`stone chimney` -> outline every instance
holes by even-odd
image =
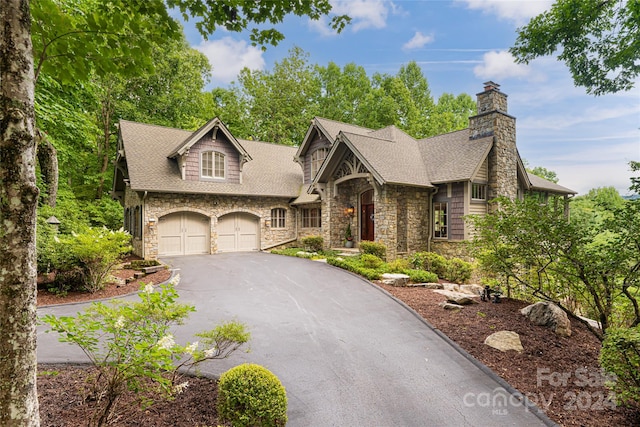
[[[470,140],[493,136],[493,146],[488,156],[489,188],[489,199],[504,195],[514,200],[517,196],[518,182],[517,176],[518,154],[516,144],[516,136],[515,117],[507,115],[507,95],[500,91],[500,85],[490,80],[484,84],[484,91],[477,94],[477,115],[470,117],[469,122]]]

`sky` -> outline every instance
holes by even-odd
[[[208,57],[213,67],[211,87],[228,87],[243,67],[267,71],[288,55],[291,48],[297,45],[310,55],[308,62],[326,66],[330,61],[342,66],[352,62],[364,68],[370,76],[376,73],[396,74],[401,66],[415,60],[421,67],[434,98],[446,93],[475,95],[482,90],[484,82],[491,80],[501,85],[501,90],[508,95],[508,113],[516,117],[517,143],[520,155],[531,167],[542,166],[557,173],[560,184],[583,194],[593,188],[614,186],[622,195],[627,195],[632,174],[628,165],[630,160],[640,161],[640,79],[632,91],[596,97],[586,94],[584,88],[575,87],[566,66],[552,57],[539,58],[528,65],[516,64],[507,50],[515,43],[518,28],[526,24],[530,18],[549,8],[552,2],[548,0],[330,0],[335,13],[351,15],[352,23],[339,35],[329,28],[328,19],[313,22],[306,17],[289,17],[276,27],[285,34],[285,40],[275,47],[269,46],[265,52],[250,44],[248,34],[217,31],[205,41],[194,29],[194,21],[184,22],[185,33],[190,44]]]

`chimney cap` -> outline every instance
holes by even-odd
[[[499,91],[500,85],[492,81],[488,81],[484,83],[484,90],[487,91],[491,90],[495,90]]]

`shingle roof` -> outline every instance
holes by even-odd
[[[432,183],[437,183],[470,180],[473,176],[490,151],[492,144],[492,137],[487,137],[475,140],[469,140],[469,129],[462,130],[419,140],[418,145],[420,150],[422,161],[426,166],[428,175]]]
[[[577,194],[577,192],[537,176],[527,172],[528,178],[532,185],[532,190],[545,191],[564,193],[571,194]]]
[[[244,140],[238,140],[239,144],[254,159],[243,165],[242,184],[182,180],[176,160],[167,158],[193,133],[189,131],[127,121],[122,120],[119,125],[126,157],[131,188],[136,191],[242,195],[276,196],[293,198],[299,195],[302,178],[301,167],[292,161],[296,151],[295,147]]]
[[[338,121],[323,118],[319,117],[315,117],[312,125],[314,124],[318,125],[328,134],[330,141],[333,142],[341,131],[356,134],[365,135],[375,130],[367,128],[361,126],[343,123]]]

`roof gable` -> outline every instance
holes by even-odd
[[[319,117],[315,117],[313,118],[305,136],[305,137],[299,147],[295,157],[297,162],[301,162],[314,138],[315,134],[322,134],[333,144],[341,130],[342,131],[362,134],[366,134],[372,131],[372,129]]]

